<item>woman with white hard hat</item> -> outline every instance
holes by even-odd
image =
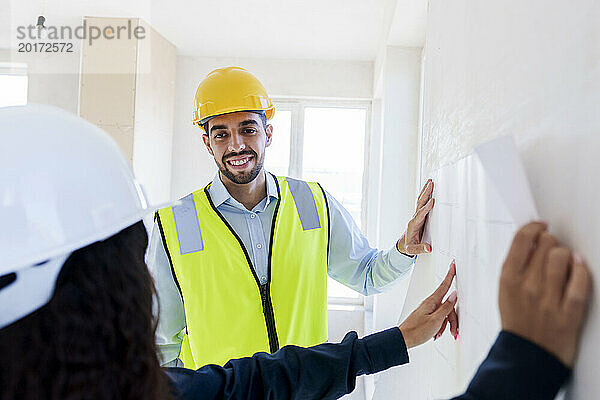
[[[446,326],[442,311],[454,307],[454,301],[442,301],[455,275],[453,268],[437,291],[403,322],[402,327],[417,332],[421,342],[407,343],[397,327],[359,339],[354,332],[347,334],[341,344],[324,344],[308,348],[287,346],[273,354],[259,353],[250,358],[232,360],[223,367],[210,365],[195,371],[178,368],[160,369],[155,346],[156,319],[153,313],[153,281],[143,260],[149,238],[141,219],[153,211],[115,143],[102,131],[86,121],[58,109],[44,106],[0,107],[0,223],[0,342],[0,399],[206,399],[334,399],[352,391],[357,376],[376,372],[408,362],[407,347],[423,343]],[[509,398],[531,398],[523,393],[536,393],[535,398],[552,398],[569,372],[554,357],[532,343],[512,337],[502,348],[501,336],[462,399],[476,399],[491,393]],[[537,357],[537,368],[524,368],[522,359]]]
[[[124,157],[110,137],[93,125],[64,111],[46,106],[31,105],[0,109],[0,134],[4,143],[0,150],[0,219],[4,228],[0,234],[0,353],[5,361],[0,368],[0,399],[165,399],[171,397],[185,399],[337,398],[354,389],[355,376],[375,372],[407,361],[406,349],[399,328],[387,333],[388,343],[385,347],[375,339],[357,339],[355,334],[349,334],[341,345],[319,345],[312,349],[288,347],[273,355],[263,354],[232,361],[224,367],[208,366],[194,372],[180,368],[160,369],[154,344],[156,323],[153,314],[153,282],[144,261],[148,238],[141,218],[152,212]],[[380,360],[373,362],[367,357],[367,347],[374,355],[381,354]]]

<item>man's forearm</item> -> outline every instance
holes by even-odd
[[[414,264],[414,257],[407,256],[399,252],[395,246],[387,250],[379,251],[375,255],[367,264],[367,271],[365,279],[365,295],[370,295],[383,292],[409,272]]]

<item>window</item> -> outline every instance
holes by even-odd
[[[320,102],[283,100],[276,103],[276,113],[271,122],[274,128],[272,143],[268,150],[264,165],[267,170],[278,175],[285,175],[306,180],[317,181],[347,209],[360,229],[361,226],[365,136],[366,132],[369,103],[361,102]],[[339,305],[363,305],[363,296],[328,277],[328,295],[330,302]]]
[[[19,105],[27,104],[28,79],[27,75],[7,74],[0,73],[0,107]]]
[[[292,116],[292,112],[288,110],[280,110],[278,109],[270,122],[273,126],[273,134],[271,144],[267,150],[268,155],[265,159],[265,169],[277,175],[289,176],[290,154],[291,122]]]
[[[364,146],[366,123],[366,109],[338,108],[321,108],[307,107],[305,111],[304,132],[304,142],[303,179],[318,181],[348,210],[359,227],[361,223],[362,184],[364,156]]]

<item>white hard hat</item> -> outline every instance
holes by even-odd
[[[0,276],[11,283],[0,290],[0,329],[14,322],[47,303],[52,295],[56,278],[64,262],[73,251],[109,237],[140,220],[151,211],[142,190],[116,143],[103,131],[90,123],[61,109],[39,105],[24,106],[0,108],[0,219],[2,226],[0,233]]]

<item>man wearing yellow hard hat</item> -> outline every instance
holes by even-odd
[[[197,87],[193,120],[203,131],[203,139],[208,151],[214,158],[219,170],[214,179],[207,186],[184,197],[174,205],[157,211],[147,261],[157,282],[160,317],[157,338],[164,364],[196,368],[209,363],[223,365],[227,360],[251,355],[259,351],[274,352],[286,344],[309,346],[327,341],[327,275],[364,295],[379,293],[408,272],[417,254],[431,252],[431,245],[421,242],[424,220],[433,207],[433,182],[426,183],[417,202],[417,213],[394,248],[382,251],[372,248],[343,206],[317,183],[273,175],[263,169],[265,150],[273,140],[273,126],[268,123],[276,109],[260,81],[245,69],[233,66],[212,71]],[[456,336],[456,315],[453,311],[448,318],[452,332]]]

